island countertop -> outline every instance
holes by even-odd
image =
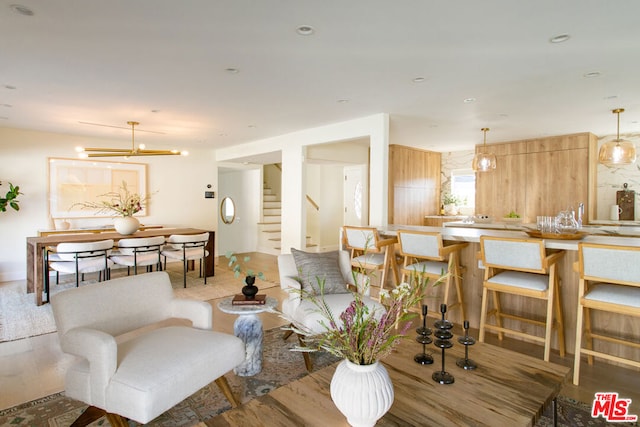
[[[410,230],[440,232],[445,240],[449,241],[480,242],[480,235],[486,235],[500,237],[506,237],[525,238],[529,237],[522,226],[529,226],[527,227],[535,231],[535,224],[502,224],[506,226],[501,229],[490,228],[494,224],[474,224],[448,223],[443,227],[414,226],[406,225],[388,225],[384,227],[380,227],[380,232],[383,234],[395,235],[398,230]],[[545,247],[552,249],[560,249],[573,251],[577,251],[579,242],[585,242],[617,245],[640,246],[640,229],[635,231],[636,235],[620,235],[604,231],[600,228],[590,227],[588,228],[601,231],[597,234],[590,234],[580,240],[571,240],[545,239]],[[587,231],[586,226],[582,230]],[[636,227],[624,227],[625,229]]]

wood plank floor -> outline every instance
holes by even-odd
[[[0,344],[0,410],[25,402],[52,394],[63,390],[63,377],[67,367],[73,360],[72,356],[64,355],[60,350],[56,333]],[[592,367],[584,361],[581,370],[581,386],[565,385],[561,394],[587,403],[592,402],[595,392],[612,391],[618,392],[621,397],[632,399],[630,413],[640,415],[640,372],[596,361]],[[262,271],[270,280],[277,280],[278,275],[276,256],[259,253],[250,253],[250,265],[254,271]],[[542,346],[506,338],[501,344],[494,335],[488,335],[488,342],[506,347],[515,351],[542,357]],[[214,308],[214,329],[231,333],[236,316],[222,313]],[[273,314],[261,314],[265,329],[276,327],[284,324],[284,320]],[[573,355],[568,355],[563,358],[552,352],[552,362],[573,367]],[[276,287],[265,291],[269,295],[282,299],[284,294]],[[216,268],[227,268],[227,259],[223,256],[219,260]],[[472,331],[472,336],[477,337],[477,331]],[[470,356],[473,357],[473,346],[470,350]],[[460,334],[458,329],[455,333]]]

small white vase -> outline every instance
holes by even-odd
[[[120,217],[114,219],[114,227],[116,231],[120,234],[125,235],[129,235],[134,233],[139,229],[140,224],[137,218],[130,216]]]
[[[385,367],[378,362],[370,365],[358,365],[344,359],[337,367],[332,379],[330,388],[332,400],[341,413],[345,415],[349,424],[354,427],[372,427],[390,409],[394,399],[394,391],[392,383]]]

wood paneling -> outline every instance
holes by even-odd
[[[392,224],[423,225],[424,215],[436,215],[439,210],[440,186],[441,154],[397,145],[389,145],[389,215],[388,222]]]
[[[517,211],[527,222],[534,222],[537,215],[554,215],[570,206],[577,210],[577,205],[581,202],[588,206],[588,189],[591,184],[589,166],[589,147],[596,139],[595,135],[588,133],[576,134],[490,145],[488,149],[496,154],[497,168],[494,172],[477,174],[476,187],[476,212],[500,219],[512,210]],[[476,151],[480,150],[482,146],[477,146]]]

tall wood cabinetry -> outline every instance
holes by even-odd
[[[433,152],[397,145],[389,145],[389,205],[388,209],[389,215],[388,222],[392,224],[413,225],[423,225],[425,215],[438,215],[441,179],[440,175],[441,167],[441,153]]]
[[[476,213],[488,215],[498,220],[513,210],[523,216],[525,221],[535,222],[537,215],[554,215],[570,206],[577,210],[578,203],[584,203],[588,207],[589,167],[589,144],[597,144],[597,137],[590,133],[575,134],[489,145],[486,149],[496,154],[497,166],[495,171],[487,173],[478,173],[476,177]],[[477,145],[476,152],[483,148]],[[585,211],[585,221],[588,216]]]

